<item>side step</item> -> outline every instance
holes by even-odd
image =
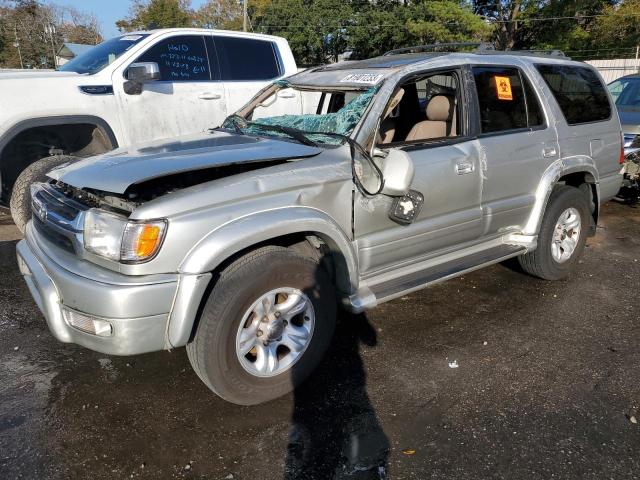
[[[489,265],[503,261],[523,253],[527,250],[524,246],[506,245],[499,245],[471,255],[437,265],[426,270],[415,272],[409,275],[370,286],[371,291],[376,299],[377,303],[385,302],[423,288],[431,284],[437,283]]]

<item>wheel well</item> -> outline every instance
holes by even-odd
[[[2,198],[8,198],[12,187],[19,174],[28,166],[35,161],[46,156],[61,153],[83,157],[104,153],[116,147],[110,135],[100,126],[89,123],[74,123],[68,124],[37,126],[22,130],[7,142],[0,155],[0,176],[2,183]]]
[[[222,271],[237,260],[252,251],[265,246],[279,246],[289,248],[313,259],[326,270],[338,291],[349,283],[349,274],[346,262],[338,250],[329,247],[330,240],[325,241],[320,234],[313,232],[301,232],[272,238],[250,246],[235,253],[218,265],[214,271],[210,282],[202,297],[191,331],[189,342],[193,340],[197,330],[202,311],[211,292],[215,286]]]
[[[589,203],[593,221],[591,228],[591,233],[595,235],[595,228],[598,221],[600,208],[599,203],[598,192],[596,186],[596,181],[593,175],[588,172],[575,172],[563,176],[558,180],[557,184],[571,186],[579,189],[584,192],[587,197]]]

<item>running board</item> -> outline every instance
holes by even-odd
[[[436,265],[424,270],[417,271],[405,276],[375,284],[370,285],[364,289],[368,295],[363,295],[365,291],[361,291],[349,299],[349,306],[352,311],[360,311],[374,307],[378,304],[397,298],[429,286],[502,261],[525,253],[528,249],[521,245],[508,245],[502,244],[470,255]]]

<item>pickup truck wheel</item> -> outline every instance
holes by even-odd
[[[254,405],[282,396],[295,388],[313,371],[322,358],[331,340],[335,326],[336,308],[335,291],[327,273],[316,261],[284,247],[269,246],[258,249],[235,261],[222,272],[204,307],[194,340],[187,346],[187,352],[194,370],[209,388],[226,400],[241,405]]]
[[[538,246],[535,250],[519,257],[520,266],[529,274],[548,280],[556,280],[566,277],[571,271],[579,259],[585,246],[590,214],[589,204],[584,193],[575,187],[563,186],[558,188],[552,193],[545,213],[542,222],[538,239]]]
[[[30,187],[33,182],[42,182],[47,180],[46,174],[53,169],[64,164],[71,163],[76,161],[80,158],[72,156],[57,155],[43,158],[34,162],[21,172],[13,186],[10,202],[10,209],[13,220],[17,228],[24,234],[26,225],[31,218],[31,206]]]

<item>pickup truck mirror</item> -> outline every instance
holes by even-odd
[[[398,149],[390,149],[384,160],[376,155],[374,160],[381,168],[384,181],[384,186],[381,193],[390,196],[404,196],[409,192],[411,183],[414,177],[414,166],[412,160],[406,152]]]
[[[126,75],[127,80],[138,83],[144,83],[159,80],[160,78],[160,70],[158,64],[154,62],[141,62],[131,64],[127,70]]]
[[[158,64],[154,62],[139,62],[130,65],[126,72],[126,76],[127,80],[123,86],[125,93],[131,95],[140,95],[142,92],[142,87],[144,83],[160,80],[160,72]]]

